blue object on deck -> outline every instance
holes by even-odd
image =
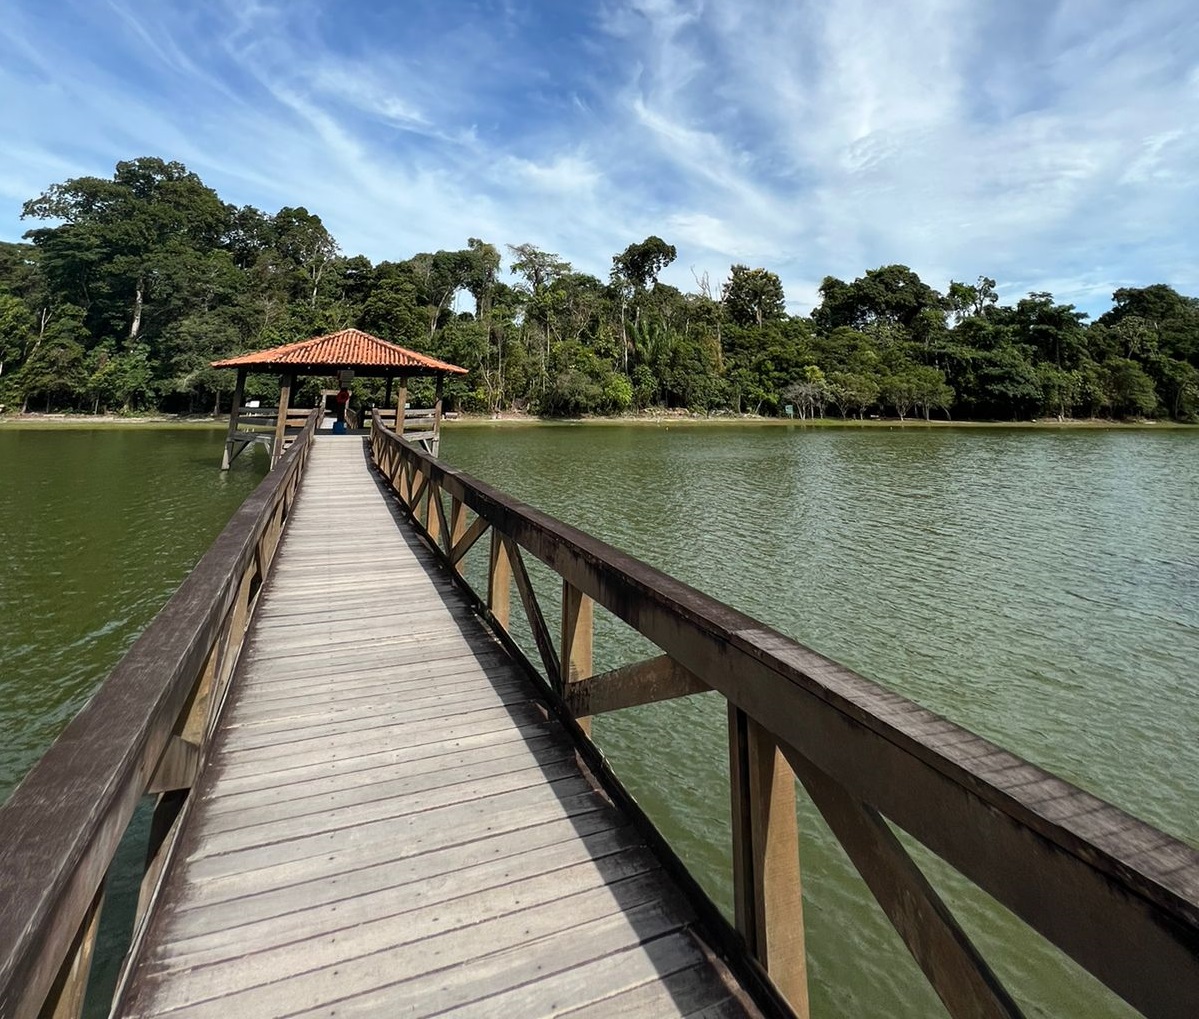
[[[334,434],[346,434],[346,425],[344,421],[337,420],[339,421],[334,421],[332,430]]]

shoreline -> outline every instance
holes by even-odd
[[[1083,430],[1092,429],[1138,430],[1199,430],[1199,424],[1157,420],[1123,421],[1108,419],[1040,419],[1012,421],[875,418],[862,420],[831,417],[804,420],[750,415],[721,415],[709,416],[675,413],[567,418],[553,418],[517,413],[498,414],[463,414],[443,419],[443,425],[451,429],[461,427],[589,426],[686,427],[784,427],[794,429],[943,429],[948,428],[987,429]],[[228,415],[219,417],[158,414],[143,416],[58,414],[0,414],[0,428],[22,429],[43,427],[62,428],[154,427],[223,429],[227,427]]]

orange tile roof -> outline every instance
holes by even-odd
[[[345,330],[257,352],[212,362],[212,367],[244,367],[251,370],[284,367],[337,370],[349,368],[366,369],[408,369],[411,374],[428,374],[437,373],[466,374],[468,369],[421,354],[356,329]]]

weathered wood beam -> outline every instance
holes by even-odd
[[[759,960],[800,1019],[807,1019],[809,1010],[794,777],[770,733],[731,703],[728,707],[735,923],[750,952]]]
[[[563,685],[559,692],[565,697],[567,691],[581,680],[591,675],[593,670],[594,609],[592,600],[567,582],[562,581],[562,590],[560,658]],[[575,717],[583,731],[590,735],[590,715],[576,713]]]
[[[440,432],[443,412],[443,397],[445,376],[442,372],[436,375],[436,387],[434,413],[431,443],[431,453],[435,458],[439,455]]]
[[[1019,1019],[1021,1011],[879,813],[857,799],[792,748],[787,748],[783,754],[874,896],[906,944],[951,1016],[957,1019]]]
[[[500,532],[493,528],[491,534],[488,579],[487,605],[493,619],[506,633],[510,619],[510,595],[512,579],[512,572],[506,545]]]
[[[565,694],[566,704],[575,716],[593,716],[607,712],[709,691],[710,687],[697,676],[684,668],[668,655],[661,655],[614,669],[604,673],[583,678],[568,685]]]
[[[39,1019],[79,1019],[82,1015],[98,933],[100,917],[105,896],[102,884],[86,911],[79,929],[39,1014]]]
[[[486,531],[490,525],[484,517],[476,517],[474,521],[460,533],[453,545],[449,554],[451,564],[457,565]]]
[[[193,784],[198,773],[201,753],[199,744],[176,735],[172,737],[162,755],[146,790],[149,795],[185,789],[189,789]]]
[[[426,530],[435,545],[439,543],[442,536],[449,530],[440,488],[436,483],[431,481],[428,486],[428,505],[426,509]]]
[[[560,662],[550,637],[549,631],[518,546],[505,537],[504,542],[513,577],[540,656],[546,672],[546,679],[552,688],[560,691],[562,687],[562,676]]]
[[[282,456],[286,430],[287,417],[293,378],[292,374],[285,374],[280,377],[280,390],[278,414],[271,454],[271,462],[272,468],[277,464]]]
[[[414,486],[411,474],[409,481],[409,494],[407,502],[414,517],[420,520],[420,506],[422,497],[425,493],[429,479],[426,473],[414,469],[413,473],[419,480]]]
[[[408,376],[401,376],[400,383],[397,393],[395,432],[399,436],[403,436],[405,428],[405,411],[408,395]]]
[[[230,413],[229,423],[221,469],[228,470],[240,449],[234,452],[232,446],[237,428],[240,406],[244,396],[244,389],[247,372],[244,368],[238,368]]]

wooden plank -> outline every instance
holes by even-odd
[[[489,562],[487,604],[492,617],[498,626],[506,631],[509,625],[511,578],[511,567],[506,546],[499,531],[493,527],[491,534],[491,545]]]
[[[380,943],[371,955],[347,955],[338,949],[334,934],[321,939],[311,956],[286,945],[276,953],[264,952],[257,961],[269,965],[270,972],[287,972],[290,978],[276,983],[263,983],[265,965],[255,968],[255,956],[237,958],[221,967],[236,966],[245,983],[230,994],[228,981],[212,977],[207,966],[192,971],[187,989],[195,992],[185,998],[183,982],[164,983],[154,1001],[155,1011],[167,1007],[180,1019],[187,1017],[277,1014],[300,1015],[336,1002],[338,1016],[393,1014],[402,1005],[407,1015],[428,1015],[462,998],[479,998],[537,977],[558,967],[570,968],[638,945],[642,937],[666,934],[680,925],[678,919],[653,900],[658,886],[650,876],[630,879],[627,888],[617,888],[628,907],[624,910],[608,888],[593,889],[517,911],[501,901],[492,907],[496,912],[473,918],[468,912],[451,914],[450,923],[434,923],[414,952],[412,938],[400,930],[398,943]],[[532,949],[555,938],[567,930],[562,951],[551,954]],[[441,967],[428,971],[430,957],[459,968],[452,982]],[[493,946],[515,943],[515,947],[496,952]],[[660,949],[654,950],[648,964],[657,963]],[[693,950],[684,961],[694,963],[698,953]]]
[[[527,765],[554,762],[572,754],[572,748],[554,734],[516,730],[505,742],[487,742],[464,750],[458,744],[436,746],[438,753],[407,760],[389,750],[367,755],[359,755],[314,768],[289,768],[279,771],[255,772],[262,777],[259,785],[233,790],[225,786],[219,798],[213,800],[208,812],[211,817],[222,813],[253,809],[259,805],[336,790],[364,782],[372,782],[388,774],[402,774],[411,780],[428,773],[467,768],[492,768],[497,771],[509,770],[524,761]]]
[[[359,814],[351,808],[372,806],[386,802],[389,808],[385,816],[398,816],[390,809],[393,804],[404,804],[404,813],[427,809],[431,806],[493,795],[493,788],[502,791],[577,775],[573,753],[563,753],[540,760],[515,759],[504,765],[493,760],[411,775],[406,772],[369,773],[370,782],[357,781],[315,791],[308,795],[293,796],[257,804],[253,812],[234,811],[206,812],[203,830],[208,839],[225,832],[238,839],[253,839],[255,845],[268,831],[272,840],[283,825],[303,818],[295,827],[302,832],[328,830],[326,824],[336,816],[338,823],[348,818],[350,825],[360,823]]]
[[[95,897],[84,918],[83,922],[42,1007],[41,1015],[46,1019],[78,1019],[82,1015],[86,993],[98,932],[101,912],[104,899],[104,891],[102,886],[96,893]]]
[[[280,391],[277,422],[275,427],[274,440],[271,448],[272,456],[272,468],[277,464],[283,453],[286,424],[291,391],[293,383],[293,376],[288,373],[280,377]]]
[[[532,750],[542,744],[557,745],[562,742],[560,733],[546,731],[543,719],[537,718],[522,726],[494,724],[477,732],[460,732],[446,740],[438,734],[431,739],[405,747],[397,747],[389,740],[381,740],[374,744],[349,746],[329,745],[315,755],[278,758],[274,761],[256,761],[253,769],[223,775],[222,796],[235,797],[242,792],[278,789],[285,794],[287,785],[307,783],[326,776],[349,773],[405,762],[413,772],[425,767],[439,768],[445,759],[490,754],[503,755],[510,745],[527,746]]]
[[[334,832],[345,832],[383,820],[392,820],[442,807],[492,799],[498,794],[524,789],[545,789],[548,784],[562,787],[555,795],[577,795],[586,791],[587,785],[578,772],[577,766],[573,761],[544,768],[537,768],[490,776],[485,779],[415,792],[401,799],[385,796],[357,801],[350,795],[343,797],[347,802],[330,809],[272,819],[259,823],[246,823],[221,831],[215,823],[201,827],[204,838],[201,856],[228,854],[247,849],[273,846],[300,838]]]
[[[519,547],[505,538],[507,557],[536,646],[541,657],[547,680],[553,689],[560,690],[562,685],[560,661],[549,634],[548,627],[523,561]]]
[[[701,1011],[730,1001],[729,989],[712,979],[710,966],[700,963],[664,975],[657,969],[642,982],[628,990],[557,1013],[563,1019],[610,1019],[615,1016],[691,1016]],[[734,1004],[738,1011],[731,1014],[745,1014],[740,1005]]]
[[[486,920],[543,909],[548,913],[561,908],[562,902],[595,891],[592,901],[607,914],[618,912],[621,904],[609,886],[641,877],[634,886],[641,901],[655,899],[660,883],[653,854],[634,847],[540,872],[526,863],[523,868],[534,872],[523,876],[515,859],[463,876],[464,893],[453,895],[454,875],[408,884],[385,885],[370,891],[358,871],[340,878],[349,895],[342,899],[312,906],[293,896],[288,910],[265,920],[241,923],[238,901],[228,903],[219,915],[209,915],[216,929],[191,935],[172,930],[172,940],[155,954],[155,973],[218,966],[210,985],[227,995],[266,982],[263,977],[283,980],[344,960],[372,955],[405,944],[412,945],[457,928],[470,928]],[[194,995],[201,982],[192,973],[179,981],[181,997]],[[160,1000],[159,1007],[171,1007],[169,993]],[[506,865],[514,874],[510,880],[503,878]],[[470,940],[478,939],[477,931],[467,931]]]
[[[547,799],[541,790],[526,788],[487,799],[435,808],[425,813],[380,821],[353,830],[352,857],[348,861],[344,854],[348,844],[336,833],[319,833],[279,846],[254,848],[234,855],[189,859],[186,884],[204,887],[204,901],[215,903],[234,898],[250,898],[266,888],[281,887],[306,880],[333,879],[347,870],[444,852],[463,845],[475,845],[507,834],[526,833],[551,825],[567,825],[582,837],[596,831],[621,825],[620,817],[601,798],[590,791],[555,800]],[[183,902],[178,912],[197,907],[195,902]]]
[[[309,739],[254,748],[241,748],[227,751],[229,760],[240,768],[262,769],[279,762],[293,766],[311,763],[331,762],[380,750],[414,750],[421,754],[429,754],[430,748],[452,745],[474,735],[492,739],[517,727],[535,727],[544,724],[544,715],[531,705],[525,705],[519,713],[510,708],[491,709],[458,716],[449,723],[439,719],[423,722],[374,727],[349,740],[325,739]]]
[[[668,655],[661,655],[614,669],[601,674],[585,677],[567,686],[565,696],[567,705],[575,715],[592,715],[699,693],[710,692],[711,688],[698,677],[680,665]]]
[[[235,909],[239,943],[258,943],[247,926],[263,921],[276,921],[294,915],[311,918],[311,910],[389,889],[395,901],[413,908],[511,883],[540,874],[547,874],[638,847],[641,841],[629,826],[603,827],[594,832],[560,820],[412,856],[392,854],[382,861],[349,870],[343,865],[332,878],[325,874],[287,884],[274,884],[249,896],[215,899],[207,894],[191,908],[178,911],[172,925],[172,939],[191,939],[228,930],[229,909]],[[280,943],[280,926],[270,926],[268,935]]]
[[[476,517],[455,539],[450,552],[449,557],[451,563],[457,565],[487,530],[490,526],[488,521],[481,517]]]
[[[656,904],[648,903],[630,909],[626,915],[602,918],[580,925],[569,939],[546,936],[542,942],[521,950],[502,952],[476,960],[463,980],[439,991],[432,976],[408,981],[338,1002],[338,1016],[368,1016],[390,1003],[410,1004],[410,1014],[494,1017],[498,1015],[553,1016],[568,1002],[583,1000],[599,985],[624,989],[656,976],[684,969],[703,957],[688,934],[674,932],[672,918]],[[298,1014],[307,1017],[317,1013],[305,1011]]]

